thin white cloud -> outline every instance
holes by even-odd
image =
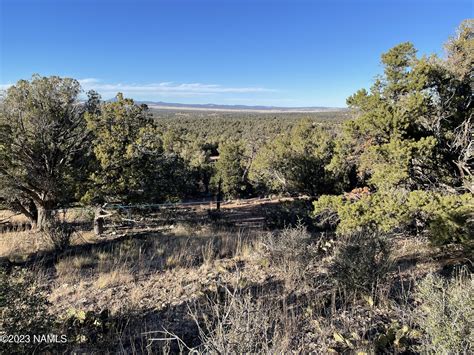
[[[78,80],[81,85],[89,85],[94,84],[100,82],[100,80],[95,78],[86,78]]]
[[[197,96],[208,95],[231,94],[248,94],[276,92],[276,90],[259,87],[232,87],[213,84],[193,83],[183,83],[165,82],[145,84],[108,83],[101,82],[100,80],[93,78],[80,79],[79,81],[85,90],[95,90],[104,95],[115,94],[121,92],[134,97],[158,95],[156,96]]]
[[[115,97],[118,92],[122,92],[125,96],[133,98],[137,100],[158,100],[163,99],[172,100],[181,98],[193,100],[194,97],[199,102],[209,101],[242,103],[247,102],[258,102],[271,101],[268,95],[273,97],[272,93],[278,92],[278,90],[252,86],[241,87],[235,86],[226,86],[214,84],[162,82],[145,84],[113,83],[104,82],[96,78],[84,78],[78,80],[84,91],[95,90],[105,99]],[[8,83],[0,84],[0,92],[15,84]],[[279,101],[274,97],[275,102]]]

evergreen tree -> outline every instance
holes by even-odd
[[[252,165],[250,172],[251,179],[266,186],[272,192],[296,194],[307,194],[312,196],[323,193],[332,193],[332,187],[331,179],[325,169],[331,157],[333,147],[331,133],[315,125],[308,120],[303,120],[288,133],[281,135],[274,140],[269,142],[259,150]]]
[[[189,189],[189,183],[187,167],[184,161],[174,153],[165,153],[163,148],[162,135],[155,126],[152,118],[149,114],[146,105],[136,105],[133,100],[124,98],[119,92],[115,101],[103,103],[100,108],[100,112],[86,115],[89,128],[93,134],[93,150],[98,163],[97,168],[91,176],[91,187],[83,198],[83,202],[104,201],[137,202],[141,201],[155,202],[178,199],[186,195]]]
[[[24,214],[41,230],[47,228],[52,218],[52,210],[68,203],[73,198],[78,176],[83,175],[83,171],[87,166],[84,162],[89,137],[84,116],[88,111],[95,111],[96,95],[91,92],[89,101],[85,104],[79,103],[80,85],[75,79],[55,77],[44,77],[34,75],[30,81],[21,80],[7,90],[0,115],[0,199],[10,208]]]
[[[243,146],[238,142],[229,142],[222,145],[219,149],[219,158],[215,166],[216,173],[213,177],[212,181],[214,186],[221,184],[222,190],[226,197],[233,198],[242,197],[246,195],[249,191],[250,186],[247,177],[246,159]]]
[[[470,214],[474,205],[472,194],[459,192],[472,192],[472,93],[470,83],[472,75],[473,47],[472,22],[462,23],[457,36],[447,43],[448,55],[445,61],[434,56],[418,58],[412,43],[402,43],[381,56],[385,74],[376,80],[370,91],[360,90],[346,101],[357,117],[344,124],[343,133],[336,143],[334,156],[327,168],[345,183],[345,188],[350,189],[356,186],[369,186],[363,190],[341,196],[324,196],[315,202],[315,215],[319,220],[336,222],[340,234],[368,226],[382,231],[401,230],[427,233],[437,243],[459,242],[468,247],[472,247],[472,218]]]

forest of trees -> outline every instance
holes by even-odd
[[[21,80],[7,90],[1,104],[0,127],[0,197],[2,205],[24,214],[41,231],[52,221],[52,210],[77,204],[98,204],[106,202],[130,203],[176,201],[212,195],[220,183],[226,199],[269,195],[307,195],[315,201],[312,216],[322,228],[336,228],[341,232],[366,227],[389,231],[396,229],[436,230],[433,236],[439,243],[469,240],[469,211],[472,206],[473,179],[472,170],[472,23],[466,22],[446,45],[447,57],[442,59],[434,55],[418,57],[412,43],[399,44],[382,55],[383,72],[369,90],[361,89],[346,100],[350,110],[338,115],[336,120],[298,119],[283,117],[250,118],[246,117],[217,118],[213,125],[195,119],[179,126],[180,116],[165,118],[119,93],[114,101],[103,101],[96,92],[88,92],[84,101],[78,81],[69,78],[32,76],[31,80]],[[353,119],[340,119],[349,114]]]

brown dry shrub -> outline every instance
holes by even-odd
[[[384,280],[392,265],[391,248],[388,237],[377,233],[363,230],[342,236],[331,267],[331,275],[344,290],[353,294],[369,294],[374,295],[377,288]]]
[[[292,337],[295,332],[295,323],[290,316],[281,309],[279,305],[272,302],[265,298],[257,298],[248,291],[240,289],[231,290],[225,286],[219,285],[220,293],[217,297],[207,297],[205,301],[200,303],[189,311],[198,328],[201,343],[198,348],[199,352],[224,354],[231,353],[281,353],[290,350]]]

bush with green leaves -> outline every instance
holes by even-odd
[[[215,165],[215,174],[212,178],[211,183],[216,191],[217,191],[220,187],[226,198],[238,198],[246,196],[249,193],[251,186],[248,180],[248,169],[249,163],[242,142],[231,141],[233,142],[228,142],[219,147],[219,159]]]
[[[456,37],[450,40],[447,46],[447,59],[441,59],[434,55],[418,58],[413,43],[407,42],[395,46],[381,56],[384,72],[374,83],[369,90],[361,89],[347,99],[348,106],[353,109],[355,119],[345,122],[339,138],[335,143],[334,156],[326,168],[346,183],[346,188],[354,188],[354,184],[369,185],[373,188],[386,191],[392,188],[401,188],[409,190],[426,189],[464,189],[473,192],[472,177],[472,138],[469,133],[473,131],[472,118],[472,91],[471,87],[472,65],[466,64],[473,61],[473,21],[467,21],[462,24]],[[357,172],[356,178],[349,179],[350,172]]]
[[[304,194],[312,196],[322,193],[332,191],[333,187],[331,176],[324,167],[328,164],[331,158],[333,146],[333,135],[328,129],[324,129],[309,120],[301,120],[290,132],[284,133],[269,142],[259,149],[251,165],[249,177],[256,184],[260,184],[266,187],[267,191],[279,193]]]
[[[353,109],[354,119],[345,122],[342,131],[335,143],[333,156],[326,167],[347,191],[359,186],[366,186],[371,192],[357,196],[349,194],[337,196],[323,196],[314,204],[316,217],[322,226],[336,226],[339,234],[349,233],[365,228],[385,232],[396,231],[428,235],[433,243],[440,245],[458,242],[468,249],[473,247],[473,217],[474,204],[472,179],[474,175],[472,169],[472,91],[470,81],[473,67],[466,64],[473,61],[473,21],[466,21],[461,26],[457,35],[448,42],[446,60],[435,56],[418,58],[413,44],[408,42],[397,45],[381,56],[384,72],[369,90],[362,89],[347,99],[348,106]]]
[[[86,311],[74,309],[69,309],[66,315],[62,320],[62,327],[63,331],[67,336],[70,341],[83,347],[88,347],[95,350],[102,349],[100,350],[110,349],[116,341],[115,335],[112,330],[114,324],[110,319],[110,313],[106,308],[100,312]]]
[[[467,248],[472,248],[472,212],[474,208],[474,197],[470,194],[444,194],[419,190],[408,192],[401,190],[394,190],[389,193],[376,192],[366,194],[354,199],[341,195],[337,196],[326,195],[314,202],[314,215],[321,227],[336,226],[336,231],[340,234],[348,233],[366,228],[383,232],[401,231],[405,232],[410,231],[417,233],[426,233],[432,242],[437,245],[453,243],[458,243]]]
[[[89,188],[82,198],[82,202],[87,203],[109,201],[118,201],[131,203],[144,202],[157,202],[179,200],[193,191],[193,182],[187,162],[173,151],[165,151],[163,144],[163,134],[155,125],[146,105],[139,105],[131,99],[125,98],[119,93],[114,102],[103,102],[96,113],[85,115],[87,125],[92,137],[92,147],[95,159],[94,170],[90,175]]]
[[[474,341],[474,328],[472,323],[474,319],[474,279],[468,270],[464,270],[450,280],[446,280],[439,276],[430,274],[418,285],[417,296],[420,305],[415,311],[416,319],[419,326],[423,331],[425,335],[425,339],[422,345],[422,351],[427,353],[448,354],[465,354],[472,353]]]

